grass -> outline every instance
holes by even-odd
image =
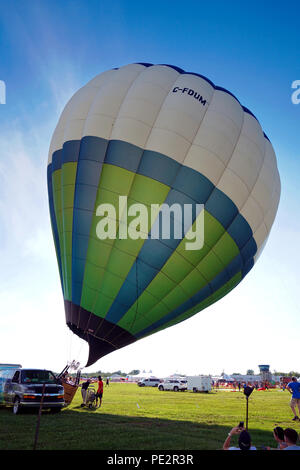
[[[195,394],[191,392],[160,392],[155,388],[140,388],[135,384],[111,383],[109,387],[104,387],[103,406],[99,409],[81,408],[81,395],[79,390],[70,406],[54,416],[45,410],[42,414],[37,448],[41,450],[213,450],[221,448],[229,430],[245,418],[246,400],[242,392],[217,391],[207,394]],[[249,400],[249,429],[253,442],[258,448],[263,445],[274,446],[272,432],[273,426],[291,427],[300,432],[300,422],[291,422],[292,414],[289,406],[290,394],[276,390],[254,391]],[[38,413],[27,411],[17,416],[13,415],[11,408],[0,408],[0,450],[29,450],[33,448]],[[238,440],[234,437],[233,446]]]

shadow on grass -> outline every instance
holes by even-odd
[[[106,413],[104,408],[82,408],[78,406],[54,415],[46,411],[42,413],[38,443],[37,448],[41,450],[176,450],[221,450],[230,427],[198,422],[167,419],[116,415]],[[32,449],[34,440],[37,418],[36,413],[27,413],[16,416],[8,409],[0,409],[0,449],[13,450],[25,450]],[[254,429],[249,429],[253,443],[259,450],[263,445],[276,446],[271,432]],[[237,437],[232,437],[232,445],[237,445]],[[83,412],[78,412],[79,408]]]

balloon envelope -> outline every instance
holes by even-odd
[[[102,356],[158,331],[181,322],[220,299],[235,287],[252,268],[265,244],[276,214],[280,196],[280,180],[273,148],[255,116],[228,91],[215,85],[205,77],[196,73],[189,73],[171,65],[130,64],[98,75],[73,95],[63,111],[51,140],[48,165],[48,184],[50,215],[65,305],[66,321],[70,329],[90,344],[89,366]]]

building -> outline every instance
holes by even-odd
[[[212,377],[213,382],[226,382],[228,383],[237,382],[255,384],[255,383],[262,384],[266,382],[271,383],[280,383],[281,376],[273,375],[270,371],[270,365],[259,365],[260,370],[259,374],[248,375],[236,374],[228,375],[223,372],[220,376]]]

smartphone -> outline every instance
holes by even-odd
[[[239,428],[243,428],[244,427],[244,423],[245,422],[241,421],[238,426]]]

